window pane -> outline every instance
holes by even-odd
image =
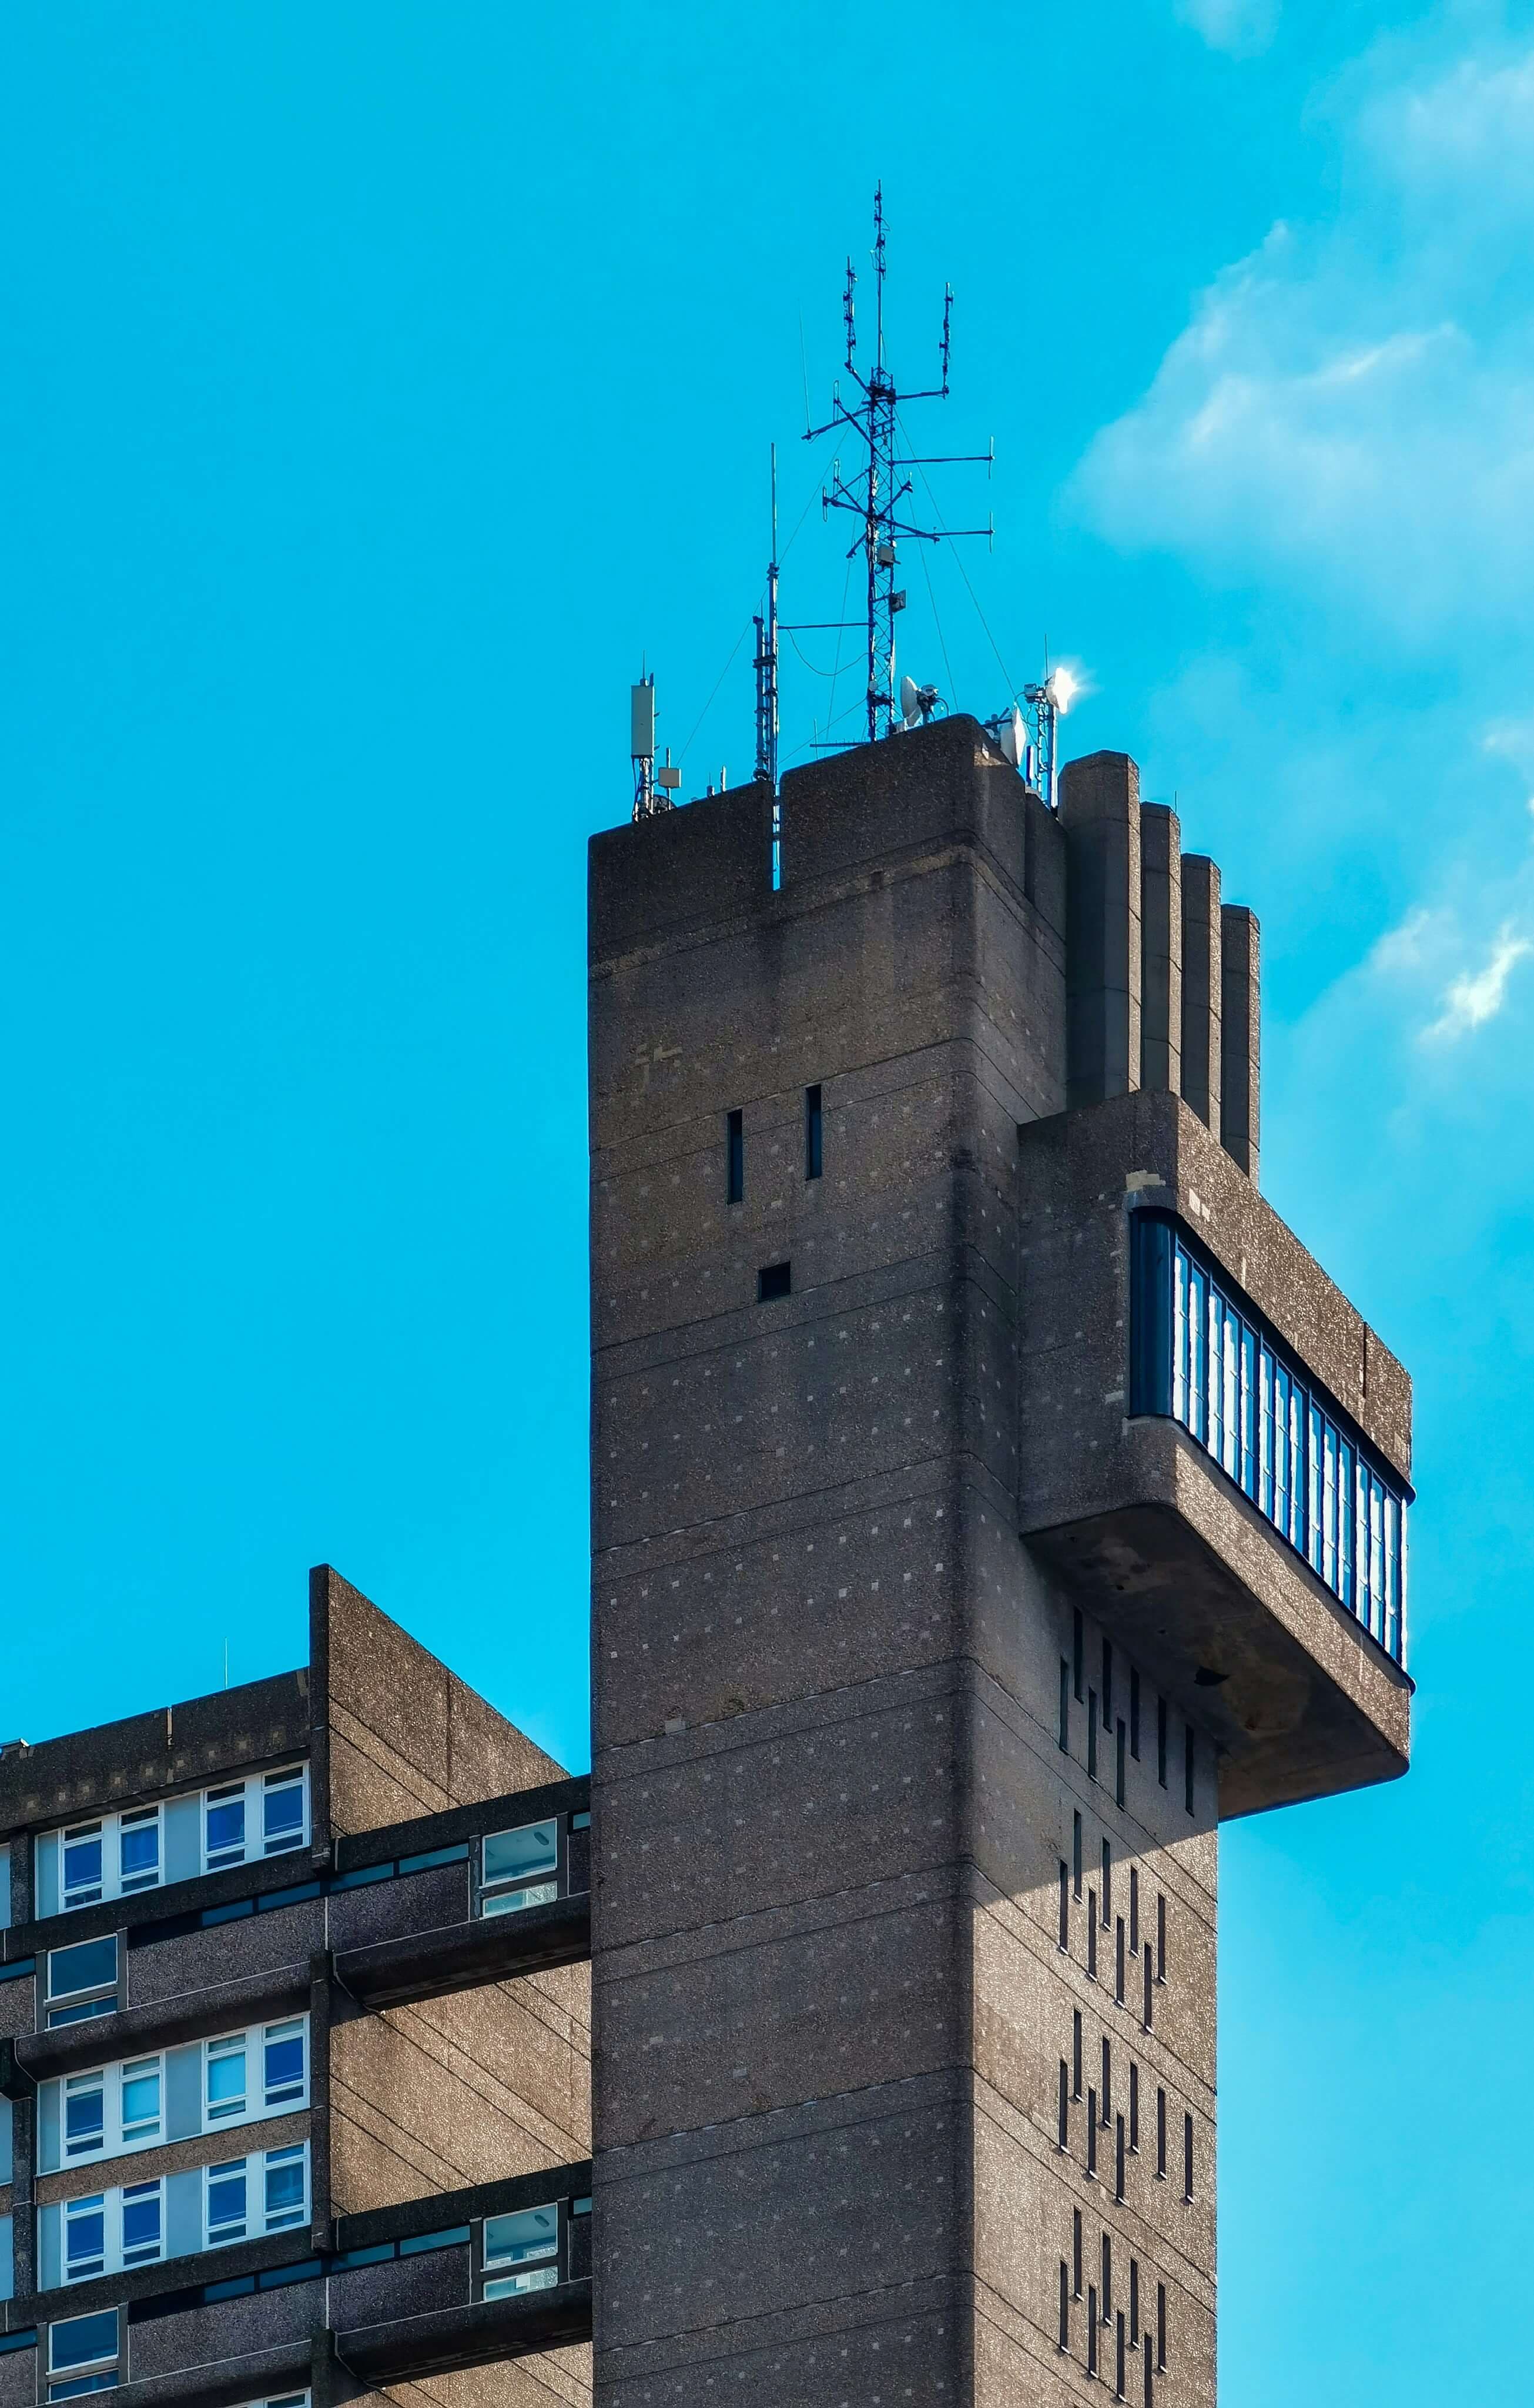
[[[100,1898],[103,1865],[103,1848],[100,1823],[79,1828],[79,1832],[65,1835],[63,1853],[64,1886],[66,1899],[72,1902],[88,1902],[84,1894],[89,1891],[93,1899]]]
[[[65,2155],[76,2156],[91,2152],[100,2147],[104,2141],[104,2086],[101,2077],[82,2077],[66,2084],[65,2105]]]
[[[115,2360],[118,2353],[118,2317],[115,2310],[54,2322],[50,2329],[50,2371],[74,2370],[108,2359]]]
[[[67,2272],[73,2280],[103,2271],[105,2240],[105,2201],[103,2194],[67,2202],[65,2210],[65,2253]]]
[[[558,2210],[552,2204],[486,2219],[484,2226],[484,2263],[486,2267],[522,2264],[555,2255],[558,2244]]]
[[[265,2166],[265,2219],[268,2229],[279,2229],[301,2221],[305,2192],[304,2148],[299,2148],[269,2153]]]
[[[161,2186],[157,2182],[150,2185],[130,2186],[122,2192],[122,2253],[124,2265],[147,2262],[159,2258],[161,2240]]]
[[[233,2238],[243,2234],[247,2211],[247,2162],[241,2161],[209,2169],[208,2180],[208,2226],[209,2237]]]
[[[152,2060],[125,2066],[122,2077],[122,2121],[124,2137],[138,2137],[158,2125],[160,2114],[160,2074],[158,2062]]]
[[[265,2100],[268,2104],[302,2095],[305,2072],[305,2050],[303,2027],[295,2024],[274,2027],[267,2031],[265,2042]]]
[[[513,1830],[487,1835],[483,1842],[483,1879],[486,1884],[522,1880],[556,1870],[558,1850],[557,1827],[552,1820],[522,1827]]]
[[[157,1885],[159,1869],[159,1820],[157,1812],[143,1816],[124,1817],[120,1833],[120,1869],[122,1888],[126,1891]]]
[[[302,1775],[297,1777],[282,1776],[265,1787],[263,1803],[265,1854],[275,1853],[302,1842],[304,1813],[304,1795]]]
[[[216,2119],[243,2110],[246,2098],[246,2068],[244,2039],[232,2045],[209,2044],[207,2066],[207,2095],[208,2114]]]
[[[115,1986],[117,1972],[117,1942],[115,1937],[109,1936],[50,1952],[49,1959],[49,1997],[56,1999],[100,1987]]]
[[[208,1792],[206,1805],[207,1852],[208,1859],[243,1856],[245,1836],[245,1793],[242,1784],[237,1789]]]

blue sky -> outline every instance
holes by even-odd
[[[1418,1764],[1407,1785],[1231,1829],[1223,1860],[1223,2396],[1236,2408],[1466,2400],[1506,2381],[1503,2302],[1521,2294],[1530,2215],[1528,1640],[1534,833],[1529,551],[1534,514],[1534,9],[1310,0],[1105,0],[1089,9],[594,5],[572,16],[483,5],[11,4],[0,33],[0,203],[10,236],[0,399],[7,1089],[3,1724],[35,1738],[219,1684],[300,1658],[307,1565],[327,1556],[571,1763],[585,1756],[583,840],[627,809],[626,685],[647,653],[688,794],[750,762],[748,622],[762,576],[767,443],[781,446],[787,614],[837,616],[843,567],[801,428],[836,372],[841,268],[885,179],[896,361],[923,379],[953,279],[955,388],[931,448],[998,449],[994,480],[952,471],[944,509],[997,521],[994,553],[936,556],[902,625],[902,661],[983,713],[1054,652],[1091,678],[1066,749],[1125,748],[1264,923],[1267,1192],[1415,1372],[1419,1446],[1412,1584]],[[825,638],[786,678],[785,753],[827,715]]]

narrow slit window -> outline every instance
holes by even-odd
[[[1096,1981],[1097,1973],[1097,1936],[1098,1925],[1095,1891],[1089,1889],[1087,1903],[1087,1978]]]
[[[1128,2323],[1131,2343],[1138,2347],[1140,2339],[1140,2272],[1138,2259],[1131,2257],[1129,2272]]]
[[[1072,2063],[1072,2097],[1078,2100],[1082,2097],[1083,2051],[1082,2017],[1080,2010],[1074,2010],[1073,2014]]]
[[[1078,2299],[1082,2296],[1083,2274],[1083,2231],[1082,2212],[1078,2209],[1073,2212],[1072,2270],[1072,2296]]]
[[[808,1182],[817,1180],[823,1175],[823,1116],[822,1087],[819,1083],[807,1087],[805,1094],[805,1176]]]
[[[1083,1701],[1085,1643],[1083,1615],[1079,1608],[1073,1611],[1073,1684],[1075,1699],[1079,1703]]]
[[[1125,2317],[1123,2311],[1118,2311],[1116,2317],[1115,2398],[1122,2401],[1125,2398],[1126,2340]]]
[[[1152,1947],[1147,1941],[1143,1952],[1143,1973],[1142,2025],[1147,2033],[1152,2030],[1154,2020],[1154,1964]]]
[[[1088,2091],[1086,2128],[1086,2172],[1088,2179],[1095,2179],[1097,2174],[1097,2098],[1095,2089]]]
[[[1140,2145],[1140,2070],[1137,2063],[1131,2060],[1128,2077],[1128,2138],[1130,2154],[1138,2154]]]
[[[1088,2288],[1086,2340],[1087,2354],[1086,2364],[1088,2377],[1096,2377],[1097,2371],[1098,2343],[1097,2289],[1094,2285]]]
[[[1122,2204],[1125,2197],[1126,2132],[1125,2115],[1121,2112],[1115,2118],[1115,2200]]]
[[[1057,2347],[1063,2353],[1068,2352],[1069,2344],[1069,2312],[1070,2302],[1069,2281],[1069,2268],[1066,2259],[1061,2259],[1059,2269],[1059,2291]]]
[[[1105,1729],[1111,1727],[1113,1720],[1113,1651],[1111,1641],[1105,1637],[1102,1642],[1101,1664],[1102,1715]]]
[[[1131,1666],[1129,1675],[1129,1745],[1131,1756],[1139,1762],[1140,1755],[1140,1678],[1138,1667]]]
[[[1142,2336],[1143,2399],[1143,2408],[1153,2408],[1154,2391],[1153,2344],[1148,2329]]]
[[[1166,1698],[1157,1698],[1157,1775],[1159,1785],[1168,1787],[1168,1717]]]
[[[1156,2152],[1155,2179],[1165,2181],[1167,2172],[1167,2099],[1164,2087],[1158,2086],[1156,2097]]]
[[[1057,2122],[1057,2148],[1062,2154],[1068,2149],[1069,2135],[1068,2116],[1069,2103],[1069,2068],[1066,2059],[1062,2058],[1059,2063]]]
[[[1111,1853],[1110,1841],[1106,1838],[1101,1842],[1100,1854],[1101,1893],[1100,1905],[1102,1925],[1105,1929],[1109,1927],[1111,1917]]]
[[[1129,1883],[1129,1942],[1131,1954],[1138,1956],[1140,1948],[1140,1909],[1138,1868],[1131,1866]]]
[[[1117,1804],[1121,1809],[1126,1805],[1126,1725],[1121,1717],[1116,1726],[1115,1795]]]
[[[1072,1841],[1072,1873],[1074,1895],[1079,1902],[1082,1893],[1083,1857],[1083,1836],[1082,1816],[1078,1810],[1073,1812]]]
[[[1105,2324],[1111,2321],[1112,2290],[1112,2246],[1111,2235],[1105,2231],[1101,2237],[1100,2251],[1100,2315]]]
[[[1196,1784],[1196,1735],[1192,1724],[1186,1724],[1184,1730],[1184,1795],[1185,1810],[1190,1817],[1195,1814]]]
[[[1069,1933],[1069,1887],[1068,1868],[1064,1859],[1059,1861],[1058,1946],[1062,1953],[1068,1948]]]
[[[726,1192],[728,1203],[734,1205],[743,1201],[744,1169],[743,1111],[734,1110],[727,1113],[726,1149],[727,1156]]]
[[[1116,1919],[1115,1933],[1115,2000],[1122,2005],[1125,2002],[1126,1977],[1126,1935],[1125,1919],[1121,1916]]]
[[[1069,1714],[1071,1674],[1068,1660],[1061,1656],[1060,1670],[1057,1739],[1060,1751],[1069,1753]]]
[[[1096,1692],[1088,1692],[1087,1734],[1087,1772],[1089,1780],[1096,1781],[1097,1777],[1098,1732]]]
[[[758,1273],[758,1300],[763,1303],[786,1297],[792,1293],[791,1263],[785,1262],[763,1267]]]
[[[1195,2139],[1193,2115],[1189,2113],[1184,2114],[1183,2157],[1183,2198],[1185,2202],[1192,2202],[1195,2193]]]
[[[1158,1892],[1156,1921],[1156,1982],[1163,1986],[1167,1979],[1168,1947],[1168,1913],[1165,1894]]]
[[[1101,2041],[1101,2088],[1100,2110],[1102,2123],[1105,2128],[1111,2121],[1111,2042],[1105,2034]]]
[[[1157,2282],[1156,2327],[1156,2367],[1158,2372],[1165,2372],[1167,2363],[1168,2300],[1165,2282]]]

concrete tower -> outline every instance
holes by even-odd
[[[1219,1819],[1395,1776],[1409,1755],[1402,1598],[1411,1393],[1405,1374],[1257,1193],[1257,930],[1116,753],[1072,764],[1051,813],[968,717],[954,717],[785,778],[781,888],[771,882],[771,794],[754,785],[595,839],[591,896],[594,1390],[594,1976],[595,2392],[605,2408],[1063,2402],[1094,2379],[1130,2401],[1210,2403],[1215,2387],[1215,1961]]]

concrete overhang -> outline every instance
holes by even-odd
[[[1052,1571],[1221,1751],[1220,1813],[1230,1817],[1398,1777],[1409,1765],[1411,1680],[1177,1422],[1128,1416],[1129,1231],[1133,1211],[1152,1205],[1175,1215],[1401,1482],[1410,1482],[1410,1383],[1404,1371],[1187,1107],[1168,1094],[1135,1094],[1031,1125],[1021,1131],[1020,1533]]]

